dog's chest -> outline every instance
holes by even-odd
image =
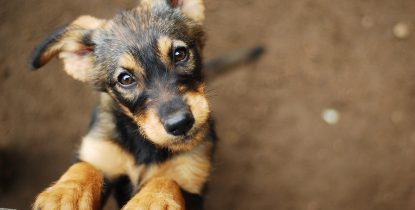
[[[83,161],[88,162],[103,172],[106,177],[110,180],[115,180],[122,176],[128,176],[135,191],[150,179],[158,176],[170,178],[174,180],[184,189],[192,193],[200,193],[205,182],[210,172],[211,167],[210,154],[212,147],[212,142],[206,141],[197,146],[191,151],[174,156],[162,162],[157,162],[149,164],[137,164],[136,157],[118,145],[111,141],[93,139],[87,136],[83,140],[79,153],[79,158]]]

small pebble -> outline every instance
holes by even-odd
[[[332,125],[337,124],[340,118],[339,112],[337,110],[330,108],[331,109],[327,109],[323,110],[323,111],[321,115],[324,121],[328,124]]]
[[[396,38],[400,39],[404,39],[408,38],[410,34],[409,27],[406,23],[400,22],[393,27],[393,33]]]

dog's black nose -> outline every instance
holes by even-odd
[[[190,112],[186,110],[187,111],[179,111],[172,114],[168,116],[168,117],[164,122],[164,126],[167,132],[175,136],[185,135],[193,126],[195,120]]]

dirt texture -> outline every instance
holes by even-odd
[[[217,122],[218,133],[221,139],[216,155],[216,164],[209,186],[206,207],[212,210],[251,210],[255,209],[296,210],[334,209],[339,210],[368,210],[415,209],[415,1],[409,0],[295,0],[234,0],[230,1],[206,0],[206,30],[208,37],[204,58],[209,59],[224,52],[252,47],[262,42],[266,48],[266,54],[259,60],[209,82],[209,95]],[[97,102],[98,95],[87,86],[70,78],[62,70],[61,63],[55,60],[37,72],[30,72],[28,66],[30,54],[34,47],[53,30],[83,14],[88,14],[107,19],[123,9],[135,6],[137,2],[130,0],[66,0],[56,1],[0,0],[0,207],[28,209],[37,194],[60,176],[72,162],[81,138],[87,131],[90,113]],[[336,124],[326,124],[321,115],[325,109],[336,109],[340,117]],[[402,37],[402,26],[394,36],[393,29],[398,22],[407,27],[408,33]]]

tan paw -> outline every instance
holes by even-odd
[[[50,210],[57,209],[65,209],[69,210],[74,209],[93,209],[93,193],[90,186],[82,186],[77,183],[65,183],[61,184],[57,184],[47,189],[38,196],[34,205],[34,209]]]
[[[47,189],[37,196],[36,200],[33,206],[33,210],[91,210],[99,208],[102,183],[102,176],[88,165],[74,165],[67,171],[57,183]]]
[[[184,201],[179,185],[174,181],[170,179],[166,178],[154,178],[146,184],[140,191],[140,192],[133,197],[121,210],[185,210]]]
[[[181,202],[175,200],[173,195],[164,193],[146,193],[148,194],[143,194],[135,197],[126,204],[122,209],[123,210],[184,210],[184,208],[181,203]]]

